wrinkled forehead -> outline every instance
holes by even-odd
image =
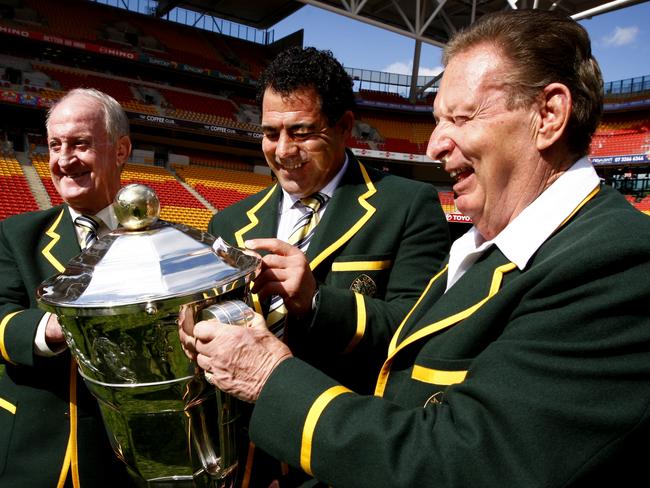
[[[58,133],[71,131],[71,130],[91,132],[98,136],[105,133],[104,111],[99,103],[87,97],[79,96],[75,96],[62,102],[54,108],[49,117],[47,126],[48,136],[54,135]]]
[[[434,101],[434,113],[449,104],[457,105],[477,96],[497,96],[504,93],[507,86],[508,68],[509,64],[497,48],[488,44],[481,44],[460,52],[450,59],[441,79],[438,93]]]

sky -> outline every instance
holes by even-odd
[[[415,44],[413,39],[312,6],[308,4],[272,28],[276,40],[304,28],[304,45],[331,50],[337,59],[347,68],[358,68],[411,75]],[[601,67],[605,82],[650,75],[650,0],[638,5],[599,15],[593,18],[579,21],[590,33],[593,52]],[[423,43],[422,48],[419,75],[432,76],[440,72],[440,49]]]

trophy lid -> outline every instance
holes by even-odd
[[[246,254],[219,238],[185,225],[159,220],[160,204],[155,192],[145,185],[131,184],[122,188],[116,196],[113,206],[121,227],[100,239],[69,262],[63,272],[43,282],[36,291],[40,307],[58,313],[66,313],[66,309],[71,309],[82,315],[102,313],[96,309],[109,310],[116,314],[121,306],[153,307],[156,302],[171,300],[182,303],[222,294],[249,283],[260,264],[259,258]]]

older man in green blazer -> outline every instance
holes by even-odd
[[[273,338],[258,315],[250,329],[200,322],[193,330],[198,360],[219,387],[255,404],[250,426],[251,440],[272,454],[333,487],[550,487],[639,486],[647,476],[647,440],[650,434],[650,245],[650,220],[627,203],[615,190],[602,186],[586,155],[602,109],[602,81],[585,29],[559,12],[513,10],[489,15],[455,36],[444,50],[445,70],[433,108],[437,123],[429,144],[428,156],[445,161],[445,168],[455,180],[456,206],[473,219],[474,227],[452,245],[447,265],[434,275],[393,336],[372,397],[358,394],[290,353],[286,345]],[[239,348],[236,358],[227,352],[236,344]]]
[[[131,485],[125,466],[113,453],[96,402],[85,387],[67,348],[57,318],[36,308],[35,290],[43,280],[63,270],[67,262],[94,238],[108,232],[118,225],[110,203],[120,187],[120,174],[131,150],[128,121],[120,105],[106,94],[90,89],[77,89],[66,94],[48,113],[47,125],[51,178],[65,204],[46,210],[9,217],[0,224],[0,359],[6,369],[0,380],[0,485],[10,487],[110,487]],[[72,222],[80,216],[93,219],[96,228]]]
[[[271,329],[282,335],[293,351],[358,391],[371,392],[396,326],[413,304],[430,275],[439,269],[449,247],[448,225],[434,189],[431,185],[379,172],[359,162],[345,146],[354,122],[352,81],[342,66],[330,53],[310,48],[292,48],[278,55],[260,79],[258,94],[262,107],[263,153],[277,180],[276,184],[216,214],[209,225],[209,231],[235,244],[263,253],[263,267],[252,288],[255,308],[266,316]],[[254,476],[243,481],[244,486],[268,486],[268,482]],[[309,198],[317,194],[318,209],[309,208]]]

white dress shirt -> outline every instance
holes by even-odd
[[[588,195],[600,184],[600,179],[586,156],[576,162],[518,215],[493,240],[485,241],[474,226],[451,245],[446,291],[450,289],[481,255],[494,244],[502,253],[522,271],[530,259],[541,246]]]
[[[277,238],[287,242],[297,221],[309,210],[303,206],[295,204],[301,199],[291,195],[282,189],[283,195],[278,222]],[[325,194],[330,198],[332,197],[334,192],[338,186],[342,177],[346,170],[349,163],[347,154],[346,152],[344,163],[338,173],[319,192]],[[319,209],[318,214],[321,220],[328,206],[324,205]],[[307,245],[302,249],[306,252]]]

